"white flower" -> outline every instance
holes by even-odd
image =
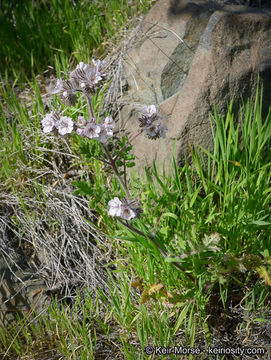
[[[83,131],[83,135],[91,139],[98,139],[100,134],[101,130],[100,126],[96,124],[93,122],[88,122]]]
[[[127,201],[125,205],[118,199],[120,198],[116,197],[114,199],[110,200],[108,204],[110,207],[108,214],[112,216],[117,216],[122,218],[126,220],[130,220],[135,217],[136,217],[136,213],[131,209],[127,203]]]
[[[167,126],[163,123],[159,123],[157,124],[153,123],[151,126],[146,129],[146,134],[151,138],[156,139],[160,137],[165,138],[166,138],[166,133],[168,130]]]
[[[134,211],[127,206],[123,206],[122,209],[120,216],[121,217],[126,220],[130,220],[135,217],[136,217],[136,215]]]
[[[115,122],[114,122],[112,117],[110,116],[109,116],[105,118],[104,122],[104,126],[107,128],[113,129],[115,126]]]
[[[99,72],[98,72],[91,68],[88,68],[86,71],[86,77],[89,82],[92,86],[95,84],[97,84],[101,79],[102,81],[102,78]]]
[[[46,114],[45,118],[41,121],[43,127],[43,131],[44,133],[48,133],[52,131],[56,126],[57,123],[55,113],[53,112],[49,113],[51,114]]]
[[[106,65],[106,61],[105,60],[101,61],[102,60],[96,60],[92,59],[92,62],[94,66],[96,71],[100,73],[103,73],[105,69]]]
[[[77,134],[83,137],[84,137],[84,129],[78,128],[76,131]]]
[[[85,126],[87,123],[87,122],[83,116],[78,116],[77,125],[81,127],[81,126]]]
[[[106,126],[105,124],[101,124],[100,127],[101,130],[99,134],[99,138],[98,140],[102,143],[106,143],[107,139],[113,136],[113,132],[111,128]]]
[[[112,216],[121,216],[122,210],[122,203],[119,199],[118,197],[113,198],[115,199],[110,200],[108,204],[110,207],[108,214]]]
[[[55,87],[51,93],[54,94],[56,94],[62,92],[64,88],[63,85],[63,81],[60,77],[60,79],[57,79],[57,82]]]
[[[155,106],[156,105],[147,105],[149,106],[144,106],[142,109],[142,114],[147,117],[152,117],[152,116],[157,114],[157,110]]]
[[[82,62],[78,62],[80,63],[76,66],[76,70],[79,69],[85,71],[89,68],[89,65]]]
[[[57,128],[60,134],[63,135],[67,134],[72,132],[73,130],[74,123],[72,119],[66,116],[62,116],[58,122],[57,124]]]

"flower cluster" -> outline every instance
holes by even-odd
[[[66,116],[60,116],[54,112],[49,113],[51,114],[46,114],[45,118],[42,121],[43,130],[46,134],[47,133],[58,130],[58,131],[60,135],[64,135],[72,132],[74,127],[74,123],[72,119]]]
[[[104,144],[106,143],[107,139],[113,137],[113,128],[115,127],[115,123],[111,116],[106,117],[101,123],[97,124],[93,121],[89,122],[85,120],[83,116],[79,116],[76,124],[70,117],[64,116],[60,116],[53,111],[45,116],[41,122],[43,127],[43,132],[47,133],[54,132],[57,130],[60,135],[70,134],[74,129],[78,135],[92,139],[97,140]]]
[[[64,116],[60,117],[57,113],[52,112],[46,115],[42,121],[43,131],[46,133],[53,132],[57,133],[57,129],[60,135],[65,135],[71,133],[74,129],[78,135],[99,141],[104,144],[106,143],[107,139],[113,136],[113,132],[112,130],[115,126],[113,119],[109,116],[98,124],[96,123],[92,113],[92,109],[89,94],[93,94],[101,81],[105,79],[106,75],[106,62],[104,61],[92,59],[93,66],[80,62],[76,67],[76,69],[69,74],[69,79],[64,82],[62,79],[58,79],[55,87],[51,93],[59,95],[64,103],[69,106],[73,104],[75,100],[75,92],[82,92],[87,97],[88,101],[91,120],[90,122],[87,121],[80,115],[76,124],[71,118]]]
[[[58,94],[64,103],[69,106],[74,104],[75,98],[75,92],[94,93],[97,88],[100,84],[100,82],[106,78],[106,61],[96,60],[92,59],[93,67],[87,64],[80,62],[76,67],[69,75],[69,79],[63,82],[62,78],[58,79],[55,87],[51,93],[54,94]]]
[[[144,106],[142,110],[142,114],[140,118],[138,119],[140,124],[138,125],[141,127],[145,127],[145,131],[147,135],[150,139],[166,138],[166,133],[168,130],[167,126],[164,123],[156,121],[159,119],[159,116],[156,108],[155,105],[150,105],[148,106]]]
[[[134,207],[139,204],[135,201],[132,201],[128,202],[125,198],[123,202],[122,203],[118,197],[113,198],[115,199],[110,200],[108,204],[110,207],[108,214],[112,216],[117,216],[122,218],[123,219],[127,220],[131,220],[132,218],[139,217],[142,211],[139,207]]]
[[[75,84],[75,87],[80,90],[88,93],[89,92],[94,93],[100,81],[104,80],[106,76],[106,70],[105,72],[106,62],[99,60],[95,61],[94,58],[92,61],[94,68],[82,62],[79,63],[74,71],[71,72],[70,77],[71,81]]]
[[[86,137],[90,139],[94,139],[99,141],[104,144],[106,143],[107,139],[113,136],[113,131],[111,130],[115,127],[115,123],[113,120],[111,116],[107,116],[101,123],[97,124],[93,121],[91,122],[87,122],[83,117],[79,117],[78,120],[77,125],[78,127],[76,133],[82,137]]]

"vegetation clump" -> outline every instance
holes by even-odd
[[[47,308],[35,313],[34,308],[23,318],[6,328],[0,327],[0,353],[3,359],[46,359],[50,357],[57,359],[151,359],[156,354],[176,358],[175,349],[179,354],[209,358],[215,349],[228,349],[248,360],[250,355],[264,356],[271,341],[269,333],[263,331],[263,326],[270,330],[271,242],[271,156],[269,151],[271,143],[271,109],[265,119],[262,118],[262,91],[257,90],[255,103],[240,104],[239,114],[240,122],[236,122],[232,100],[225,118],[221,117],[215,109],[210,121],[213,137],[213,150],[191,147],[192,163],[185,161],[183,166],[177,166],[173,153],[170,173],[166,176],[153,161],[152,168],[145,168],[145,178],[132,175],[128,178],[127,170],[134,167],[135,159],[132,153],[132,142],[136,137],[145,135],[146,142],[166,137],[167,127],[160,120],[158,108],[150,103],[144,106],[138,120],[139,132],[129,138],[116,130],[116,120],[102,104],[112,77],[107,78],[107,63],[103,60],[93,60],[91,65],[76,52],[79,63],[73,71],[68,71],[69,57],[57,58],[58,77],[49,105],[44,106],[37,82],[30,83],[34,91],[30,113],[25,105],[19,103],[8,83],[2,84],[1,95],[17,122],[9,124],[3,105],[0,125],[1,176],[2,187],[1,202],[13,206],[14,215],[7,220],[3,215],[3,224],[12,231],[15,239],[0,247],[3,255],[16,244],[36,268],[37,273],[47,279],[47,291],[52,300]],[[112,0],[112,16],[103,22],[103,29],[120,15],[123,4]],[[82,16],[85,2],[73,6],[67,0],[63,9]],[[42,2],[44,14],[48,6],[54,7],[63,16],[56,2]],[[99,1],[87,8],[95,14],[101,10]],[[16,18],[17,6],[13,13],[18,30],[21,18]],[[98,46],[105,37],[102,31],[96,39]],[[106,18],[109,7],[103,11]],[[218,353],[226,357],[226,351]]]

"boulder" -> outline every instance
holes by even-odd
[[[173,146],[176,141],[175,157],[178,164],[182,165],[186,157],[189,157],[191,145],[200,145],[206,148],[212,148],[212,139],[210,125],[210,115],[213,111],[215,103],[218,112],[222,115],[226,113],[227,106],[233,96],[238,109],[241,99],[245,101],[256,92],[258,75],[264,86],[264,102],[263,107],[265,115],[271,103],[271,9],[257,9],[244,6],[228,5],[200,0],[191,2],[187,0],[179,1],[160,0],[155,4],[146,17],[141,28],[141,39],[127,55],[125,67],[125,76],[128,90],[124,93],[121,115],[122,125],[131,136],[138,131],[138,116],[143,105],[154,104],[158,106],[164,118],[168,131],[166,139],[150,140],[141,135],[134,140],[133,149],[136,159],[136,172],[141,174],[146,164],[151,165],[153,160],[157,161],[161,170],[163,161],[168,172]]]

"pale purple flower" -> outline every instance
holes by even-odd
[[[66,116],[62,116],[58,122],[56,126],[58,130],[60,135],[64,135],[72,132],[73,130],[74,123],[72,119],[71,118]]]
[[[105,62],[105,60],[101,61],[102,60],[96,60],[92,59],[92,62],[94,66],[96,71],[101,74],[104,75],[105,75],[106,60]]]
[[[113,198],[115,199],[110,200],[108,204],[110,207],[108,214],[111,216],[121,216],[122,210],[122,203],[119,199],[118,197]]]
[[[98,140],[102,143],[106,143],[107,139],[113,136],[113,132],[111,128],[112,127],[109,127],[102,123],[100,126],[101,131],[100,131]]]
[[[157,123],[159,124],[154,123],[146,129],[146,133],[150,139],[156,139],[160,137],[165,138],[166,138],[166,133],[168,130],[167,126],[163,123]]]
[[[85,71],[89,68],[89,65],[82,62],[78,62],[80,63],[76,66],[76,70],[79,69]]]
[[[121,217],[126,220],[130,220],[135,217],[136,217],[136,213],[131,209],[127,206],[123,206],[122,209],[120,216]]]
[[[88,123],[83,116],[78,116],[78,118],[76,124],[77,130],[76,128],[76,133],[81,136],[84,137],[84,127],[86,127],[87,123]]]
[[[156,106],[154,105],[147,105],[142,108],[142,115],[138,120],[140,124],[138,125],[141,127],[151,126],[153,122],[157,120],[159,117]]]
[[[135,217],[136,217],[136,213],[130,208],[126,200],[124,205],[121,201],[120,201],[118,197],[113,198],[115,199],[110,200],[108,204],[110,207],[108,214],[112,216],[117,216],[122,218],[126,220],[130,220]]]
[[[87,64],[80,62],[77,66],[75,70],[70,73],[70,80],[77,89],[78,91],[89,92],[94,92],[95,89],[100,81],[103,80],[103,76],[98,70],[98,68],[93,69],[92,67]]]
[[[105,127],[113,129],[115,126],[115,122],[114,122],[112,117],[111,116],[107,116],[104,120],[104,125]]]
[[[83,116],[78,116],[77,125],[81,127],[87,125],[87,122]]]
[[[157,114],[157,110],[155,105],[147,105],[142,108],[142,114],[147,117],[152,117],[152,116]]]
[[[101,74],[95,70],[91,68],[89,68],[85,71],[86,75],[86,78],[87,80],[92,86],[102,80]]]
[[[101,127],[93,122],[89,122],[85,127],[83,130],[83,135],[91,139],[98,139],[100,135],[101,129]]]
[[[52,131],[56,128],[57,123],[59,119],[57,115],[57,114],[52,111],[52,112],[48,114],[47,113],[45,117],[41,122],[43,127],[43,131],[44,133],[48,133]]]
[[[146,129],[146,133],[150,138],[154,138],[157,137],[157,126],[156,124],[152,124],[149,128]]]
[[[80,128],[77,128],[76,133],[81,136],[84,137],[84,129]]]

